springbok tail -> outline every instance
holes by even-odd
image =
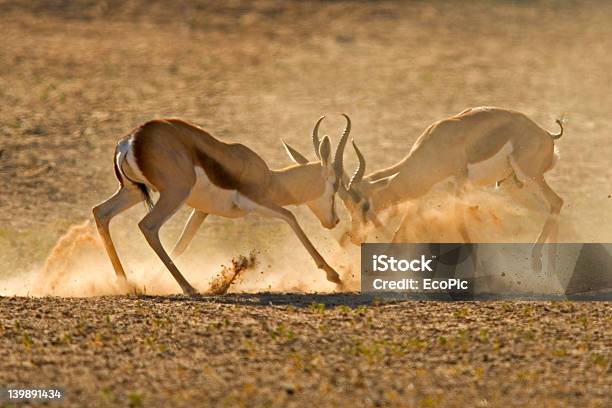
[[[144,202],[148,212],[149,212],[153,209],[154,203],[150,193],[150,191],[146,185],[142,183],[134,183],[136,186],[140,191],[143,197]]]
[[[557,120],[556,118],[556,123],[559,125],[560,129],[559,133],[553,134],[555,133],[549,133],[553,140],[556,140],[560,138],[563,134],[564,129],[563,126],[563,122],[562,118],[558,118]]]

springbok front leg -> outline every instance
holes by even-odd
[[[171,253],[171,257],[174,258],[178,257],[183,254],[194,237],[197,231],[202,224],[205,220],[207,218],[208,214],[194,208],[185,226]]]
[[[276,208],[272,207],[273,208],[267,207],[279,215],[279,217],[288,223],[298,238],[314,260],[319,269],[323,269],[326,273],[326,277],[328,281],[341,285],[342,283],[338,274],[324,259],[313,245],[304,232],[298,223],[293,213],[288,210],[281,207]]]
[[[99,233],[104,243],[108,255],[110,259],[117,277],[121,284],[125,284],[127,281],[126,275],[119,258],[111,238],[109,227],[110,222],[113,217],[126,210],[132,207],[143,200],[143,198],[139,190],[134,185],[124,185],[116,193],[107,200],[93,208],[93,214],[97,227]]]
[[[422,235],[427,234],[428,231],[426,222],[424,222],[424,208],[421,202],[417,200],[416,207],[416,214],[411,219],[410,214],[405,214],[402,219],[399,226],[393,234],[392,243],[400,243],[405,236],[405,232],[410,227],[414,228],[418,228],[413,236],[417,238],[417,242],[422,239]],[[394,206],[393,209],[398,208],[398,206]],[[415,217],[417,221],[415,224]]]
[[[543,244],[548,240],[556,241],[558,230],[558,219],[563,203],[563,199],[554,192],[546,182],[543,175],[534,179],[534,183],[538,186],[540,191],[550,206],[549,214],[532,250],[532,267],[537,272],[541,271],[542,265],[542,254]],[[556,248],[554,245],[549,253],[549,263],[554,269],[556,253]]]
[[[478,261],[477,254],[473,247],[471,238],[468,232],[465,220],[465,212],[462,208],[462,201],[465,195],[465,189],[468,179],[467,168],[459,174],[455,176],[455,190],[454,201],[455,199],[454,207],[455,217],[458,230],[467,248],[470,252],[470,258],[472,262],[473,272],[474,274],[478,268]]]
[[[325,260],[310,241],[300,226],[292,212],[282,207],[272,203],[255,203],[248,199],[242,199],[236,204],[242,209],[246,211],[255,211],[263,215],[275,218],[281,219],[288,223],[302,244],[310,254],[319,269],[323,269],[326,273],[326,277],[328,281],[341,285],[343,284],[338,274]]]
[[[408,214],[407,214],[403,216],[401,221],[399,225],[393,234],[391,242],[394,243],[398,243],[402,241],[399,241],[403,238],[404,232],[409,226],[411,220]]]
[[[191,189],[177,189],[173,190],[160,191],[160,195],[159,199],[149,214],[146,215],[138,224],[148,243],[171,273],[185,294],[192,295],[197,294],[197,290],[185,279],[162,246],[159,236],[159,231],[162,226],[182,205],[189,195]]]

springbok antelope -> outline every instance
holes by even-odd
[[[348,184],[339,193],[351,216],[351,227],[349,235],[356,245],[365,239],[360,233],[369,222],[374,222],[378,228],[382,226],[376,215],[382,211],[405,201],[423,196],[435,185],[454,176],[456,198],[461,198],[467,181],[482,185],[505,182],[512,179],[520,188],[525,182],[535,186],[550,207],[550,212],[536,241],[533,252],[534,269],[541,270],[542,243],[556,234],[558,217],[564,201],[545,182],[544,173],[553,167],[559,155],[553,143],[563,135],[563,126],[561,120],[556,120],[561,130],[556,134],[550,133],[519,112],[499,108],[480,107],[468,109],[452,117],[436,122],[427,128],[417,140],[406,157],[391,167],[372,173],[365,177],[366,161],[354,141],[353,146],[360,163]],[[458,229],[464,242],[471,242],[457,199],[455,209]],[[405,217],[395,235],[409,224],[410,220]]]
[[[160,242],[159,229],[184,203],[190,206],[193,210],[170,256],[179,256],[186,248],[205,218],[210,214],[236,219],[252,212],[284,220],[288,223],[319,268],[324,270],[329,281],[341,284],[339,276],[314,247],[291,212],[283,206],[306,204],[325,228],[332,229],[339,221],[335,208],[335,194],[340,184],[343,152],[350,130],[348,121],[333,159],[330,138],[325,136],[316,151],[321,160],[292,166],[279,170],[271,170],[260,156],[244,145],[236,143],[224,143],[198,127],[178,119],[152,120],[135,129],[117,143],[114,159],[114,168],[120,187],[112,197],[93,208],[93,215],[119,282],[127,284],[126,276],[110,236],[109,225],[113,217],[144,200],[150,211],[138,224],[147,241],[178,283],[185,294],[197,294],[195,290],[180,272]],[[149,190],[159,191],[159,200],[153,205]],[[323,116],[317,123],[316,128],[322,122]]]

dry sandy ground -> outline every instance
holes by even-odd
[[[353,118],[353,134],[368,159],[369,171],[399,161],[426,125],[471,106],[503,106],[523,111],[544,127],[553,130],[555,117],[566,114],[566,133],[558,143],[562,159],[546,178],[565,200],[559,240],[612,242],[612,123],[610,116],[612,101],[612,5],[599,1],[484,1],[480,2],[254,1],[87,1],[0,0],[0,284],[39,270],[60,236],[71,226],[90,218],[91,207],[110,195],[116,187],[111,162],[116,141],[134,127],[154,117],[178,116],[197,123],[224,140],[247,143],[275,168],[290,164],[278,140],[282,137],[313,158],[308,134],[319,115],[346,112]],[[611,303],[404,303],[377,305],[358,295],[235,294],[217,298],[186,299],[181,297],[25,298],[0,297],[0,384],[63,385],[71,406],[83,405],[84,398],[99,406],[295,405],[502,406],[610,406],[611,381]],[[234,222],[210,217],[179,265],[192,280],[198,274],[210,276],[235,255],[261,250],[261,281],[254,281],[248,290],[326,290],[325,283],[286,226],[254,217]],[[112,230],[127,270],[149,282],[158,266],[135,225],[145,212],[140,206],[117,219]],[[334,239],[339,231],[326,232],[304,211],[298,211],[300,221],[335,267],[346,263]],[[90,239],[91,247],[75,264],[81,276],[96,273],[106,281],[113,277],[106,260]],[[175,238],[187,213],[181,210],[162,233],[166,246]],[[506,227],[539,217],[504,208]],[[534,240],[536,228],[503,230],[513,240]],[[344,124],[338,115],[331,115],[323,130],[336,139]],[[486,211],[497,211],[505,196],[495,196]],[[346,153],[347,168],[355,164],[353,153]],[[279,269],[274,259],[294,272]]]
[[[67,391],[66,402],[57,406],[150,406],[154,407],[237,406],[372,406],[455,407],[478,406],[607,407],[612,403],[611,347],[612,309],[609,303],[533,302],[421,302],[379,303],[363,295],[348,294],[336,295],[255,294],[191,299],[180,297],[110,297],[79,299],[41,298],[0,298],[0,384],[60,385]]]

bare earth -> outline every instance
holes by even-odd
[[[314,159],[309,139],[310,128],[322,113],[331,114],[323,129],[335,140],[344,124],[337,113],[346,112],[353,118],[353,134],[368,159],[368,171],[399,161],[426,125],[471,106],[500,106],[523,111],[545,128],[555,130],[554,119],[565,113],[566,131],[559,143],[561,161],[545,178],[565,200],[559,240],[573,242],[612,242],[612,92],[612,5],[599,1],[366,2],[362,1],[126,1],[0,1],[0,285],[40,268],[61,235],[70,227],[90,218],[91,207],[109,196],[117,186],[111,166],[115,142],[132,128],[154,117],[180,117],[200,125],[222,139],[248,144],[275,169],[290,164],[278,140],[282,137]],[[68,394],[64,406],[423,406],[612,406],[612,304],[603,302],[420,302],[380,303],[359,294],[238,294],[202,298],[128,296],[72,298],[0,297],[0,386],[62,386]],[[233,222],[210,217],[186,254],[185,275],[192,279],[254,249],[296,271],[270,285],[253,282],[250,291],[325,290],[325,283],[286,226],[255,217]],[[149,282],[149,269],[160,265],[137,266],[154,259],[135,225],[145,211],[140,206],[117,218],[112,229],[122,259]],[[322,230],[306,211],[297,211],[302,224],[328,258],[339,250],[331,232]],[[79,260],[83,275],[98,272],[103,280],[113,279],[106,258],[93,250]],[[181,211],[163,231],[165,246],[175,239],[187,212]],[[261,261],[261,280],[286,272]],[[350,170],[356,161],[347,148],[346,165]],[[524,236],[531,240],[538,231],[526,231]]]
[[[180,297],[110,297],[79,299],[44,299],[0,298],[0,349],[4,350],[0,366],[0,384],[60,385],[68,392],[63,406],[152,406],[156,407],[229,406],[454,406],[558,406],[603,407],[611,405],[610,349],[611,309],[609,303],[529,302],[424,302],[378,303],[360,294],[324,295],[254,294],[195,299]]]

